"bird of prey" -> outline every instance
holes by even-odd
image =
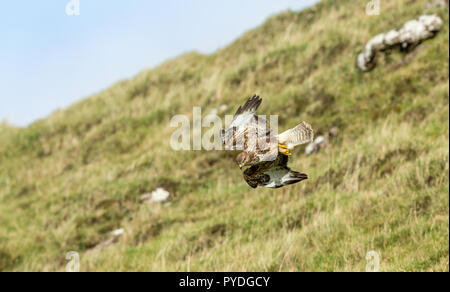
[[[255,115],[257,109],[263,100],[258,96],[254,95],[244,105],[239,107],[228,129],[222,131],[222,140],[227,150],[244,150],[236,158],[236,162],[241,169],[246,166],[251,167],[244,171],[244,178],[250,186],[279,187],[306,179],[307,175],[291,171],[287,166],[288,158],[291,154],[291,150],[298,145],[311,142],[314,135],[311,126],[305,122],[300,123],[299,125],[280,134],[269,128],[267,121],[264,117]]]
[[[307,174],[294,171],[292,171],[287,165],[289,157],[280,153],[277,158],[273,161],[267,161],[252,165],[243,172],[243,176],[246,182],[253,188],[260,186],[270,188],[278,188],[299,182],[308,178]]]

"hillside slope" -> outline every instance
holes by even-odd
[[[0,271],[63,271],[67,262],[64,257],[68,251],[80,252],[82,271],[198,271],[364,271],[366,252],[373,250],[381,254],[381,271],[449,270],[449,21],[447,8],[426,8],[428,1],[383,1],[380,16],[365,16],[366,0],[324,1],[302,12],[286,12],[270,18],[260,27],[248,32],[233,43],[211,55],[188,53],[99,93],[26,128],[0,132]],[[168,140],[174,129],[168,124],[174,114],[192,115],[192,106],[201,106],[204,114],[225,104],[229,108],[222,114],[231,114],[253,93],[263,96],[260,114],[279,114],[280,129],[290,128],[303,120],[310,122],[317,134],[326,134],[332,126],[339,128],[339,135],[326,150],[306,157],[301,149],[295,150],[290,163],[292,168],[309,174],[310,180],[281,189],[250,189],[234,163],[235,153],[223,151],[172,151]],[[403,63],[406,53],[394,52],[382,59],[372,72],[363,74],[354,69],[355,57],[371,37],[421,15],[425,12],[438,14],[444,19],[444,28],[436,37],[423,43],[413,59]],[[140,196],[158,187],[163,187],[171,193],[169,204],[140,203]],[[106,245],[110,232],[121,227],[126,233],[116,242]]]

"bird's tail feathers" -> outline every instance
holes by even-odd
[[[293,149],[295,146],[307,143],[312,142],[314,138],[314,133],[312,128],[307,122],[302,122],[297,126],[282,133],[278,135],[278,144],[286,145],[288,149]]]
[[[290,171],[288,175],[283,180],[283,184],[288,185],[288,184],[292,184],[308,179],[308,175],[307,174],[294,171]]]

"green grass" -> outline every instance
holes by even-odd
[[[381,255],[381,271],[449,271],[449,20],[447,9],[431,9],[426,12],[439,14],[444,20],[444,28],[436,37],[423,43],[423,49],[407,65],[396,66],[406,54],[397,52],[381,60],[374,71],[362,75],[354,66],[356,55],[373,35],[402,25],[424,11],[427,1],[384,1],[378,18],[364,15],[366,0],[352,1],[324,1],[302,12],[288,11],[270,18],[260,27],[246,33],[233,43],[211,55],[188,53],[152,69],[22,129],[0,124],[0,271],[64,271],[66,252],[74,250],[81,254],[81,271],[365,271],[366,253],[374,249]],[[318,135],[337,125],[341,132],[328,149],[310,156],[303,155],[303,149],[296,149],[290,163],[292,168],[309,174],[310,180],[278,190],[248,188],[234,162],[235,153],[220,151],[172,151],[168,140],[174,129],[168,126],[174,114],[192,115],[192,106],[201,106],[204,113],[223,104],[229,105],[226,114],[231,114],[254,92],[263,96],[260,114],[279,114],[280,129],[290,128],[303,120],[310,122]],[[161,186],[171,192],[170,204],[140,204],[139,197]],[[107,239],[109,231],[124,227],[125,233],[117,242],[103,249],[94,248]]]

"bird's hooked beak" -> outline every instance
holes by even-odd
[[[242,171],[242,169],[244,165],[245,164],[239,164],[240,171],[241,169]]]

